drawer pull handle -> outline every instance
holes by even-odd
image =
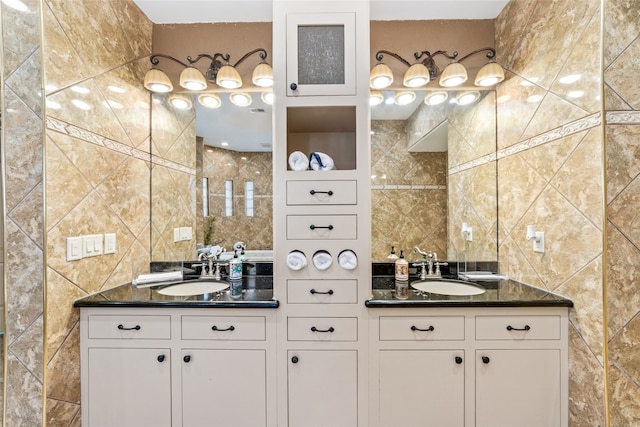
[[[415,326],[411,326],[411,330],[414,331],[430,332],[435,330],[434,326],[430,326],[426,329],[422,329],[417,327],[414,325]]]
[[[333,295],[334,291],[330,289],[331,290],[324,292],[314,290],[316,289],[311,289],[310,292],[312,294],[324,294]]]
[[[124,326],[123,324],[120,324],[116,327],[120,330],[140,330],[141,328],[140,324],[133,327],[129,327],[129,328]]]
[[[509,331],[528,331],[532,328],[528,325],[525,325],[524,328],[515,328],[510,325],[509,325],[505,328]]]
[[[481,359],[484,364],[489,364],[490,362],[490,358],[487,356],[482,356],[482,358]]]
[[[211,329],[214,331],[234,331],[235,329],[236,328],[232,325],[227,328],[222,329],[217,327],[216,325],[213,325]]]
[[[333,191],[329,190],[330,191],[317,191],[312,189],[311,191],[310,189],[310,193],[311,195],[320,194],[326,194],[330,196],[331,196],[333,195]]]
[[[293,356],[291,359],[291,361],[293,364],[297,364],[299,362],[299,358],[297,356]]]
[[[456,356],[455,359],[455,363],[458,364],[462,364],[463,360],[462,357],[458,356]]]
[[[332,327],[327,328],[329,329],[324,330],[318,329],[314,326],[312,326],[311,329],[312,332],[328,333],[332,333],[336,330]]]
[[[191,361],[191,357],[190,355],[186,355],[183,357],[183,361],[186,363],[189,363]]]
[[[165,358],[165,355],[162,354],[157,356],[157,361],[161,363],[164,362]]]
[[[311,224],[310,227],[311,230],[320,229],[325,229],[332,230],[334,228],[333,225],[323,226],[317,226],[313,224]]]

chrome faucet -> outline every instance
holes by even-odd
[[[418,263],[413,263],[412,266],[415,266],[420,267],[420,272],[419,279],[424,281],[427,277],[427,258],[429,255],[426,251],[422,251],[418,246],[414,247],[414,252],[419,253],[422,257],[422,261]],[[431,265],[429,268],[431,269]]]

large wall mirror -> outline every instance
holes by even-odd
[[[417,91],[416,100],[403,106],[390,102],[372,106],[372,260],[385,260],[392,246],[409,254],[415,246],[438,253],[440,258],[497,261],[497,228],[495,116],[496,102],[494,91],[479,91],[477,100],[463,106],[457,91],[449,91],[447,101],[437,105],[428,105],[423,100],[434,91]],[[188,110],[177,110],[168,105],[168,95],[153,95],[152,241],[153,260],[195,257],[195,244],[221,244],[229,249],[239,240],[254,250],[272,249],[272,205],[271,106],[262,101],[260,92],[254,92],[251,107],[238,107],[228,102],[224,107],[214,110],[195,105]],[[193,240],[176,239],[175,228],[193,227]],[[462,230],[463,223],[472,228],[471,241]],[[394,91],[385,91],[385,98],[393,100]]]
[[[410,260],[419,256],[411,251],[416,247],[437,253],[439,258],[490,261],[497,261],[496,96],[493,90],[477,91],[478,98],[468,103],[461,101],[462,90],[446,91],[447,101],[434,105],[424,102],[437,88],[416,91],[416,99],[406,105],[399,105],[394,101],[395,90],[384,91],[385,102],[371,107],[372,127],[371,144],[372,156],[372,260],[386,260],[392,246],[405,252]],[[272,248],[272,131],[271,106],[263,100],[262,91],[248,90],[252,99],[251,106],[239,107],[230,102],[228,92],[220,92],[222,107],[210,110],[199,105],[196,94],[190,94],[191,108],[179,111],[168,104],[169,95],[152,95],[152,174],[151,251],[153,260],[193,259],[196,255],[196,244],[221,244],[230,250],[235,242],[242,241],[252,250],[268,250]],[[194,37],[194,31],[202,32],[207,25],[188,29],[187,34],[174,34],[176,25],[154,34],[154,50],[178,57],[194,56],[209,45],[201,40],[217,40],[213,35]],[[236,57],[268,40],[267,51],[271,54],[269,23],[223,24],[226,40],[241,40],[241,47],[236,47]],[[258,34],[257,40],[247,41],[237,33],[240,28],[242,34]],[[472,229],[471,241],[462,231],[463,223]]]

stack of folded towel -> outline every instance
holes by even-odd
[[[295,151],[290,154],[288,161],[291,170],[298,171],[310,170],[321,171],[331,170],[335,168],[335,164],[333,160],[329,155],[319,152],[312,152],[308,158],[302,151]]]
[[[356,254],[351,250],[346,249],[340,252],[338,256],[338,262],[340,266],[344,269],[348,270],[352,270],[356,268],[358,263]]]
[[[320,250],[315,252],[312,259],[314,265],[317,269],[322,271],[328,269],[332,264],[332,258],[329,252],[325,250]]]
[[[161,272],[157,273],[141,274],[136,278],[132,280],[132,284],[138,287],[142,287],[146,285],[169,282],[178,282],[183,280],[183,275],[182,271],[172,271],[170,272]]]
[[[307,262],[305,254],[301,251],[297,250],[293,250],[287,255],[286,262],[289,269],[294,270],[300,270],[306,266]]]

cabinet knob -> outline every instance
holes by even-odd
[[[463,360],[462,357],[458,356],[456,356],[455,359],[455,363],[458,364],[462,364]]]
[[[490,358],[487,356],[482,356],[482,358],[481,358],[483,363],[485,364],[489,364],[490,362]]]
[[[165,358],[165,355],[162,354],[157,356],[157,361],[161,363],[164,362]]]
[[[298,87],[296,83],[291,83],[290,85],[290,89],[293,91],[297,90],[297,86]]]
[[[299,360],[297,356],[293,356],[291,359],[291,361],[293,364],[297,364]]]
[[[190,355],[186,355],[183,358],[183,360],[185,363],[189,363],[191,359],[191,356]]]

